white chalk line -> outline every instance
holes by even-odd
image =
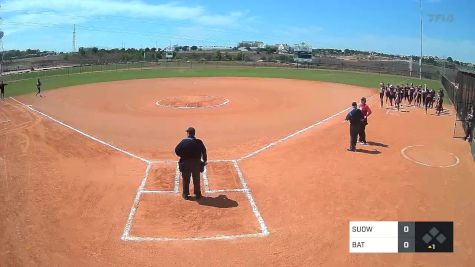
[[[113,145],[106,142],[86,133],[69,125],[42,112],[38,110],[37,110],[30,105],[27,105],[19,101],[12,97],[9,97],[13,100],[26,108],[43,116],[61,125],[82,135],[88,138],[104,145],[110,148],[120,152],[127,155],[131,157],[142,161],[148,164],[150,161],[142,157],[136,155],[132,153]]]
[[[207,169],[205,166],[203,173],[203,181],[205,192],[208,193],[209,191],[208,177],[207,174]]]
[[[129,214],[121,239],[125,241],[128,236],[132,226],[133,220],[134,217],[140,201],[141,196],[147,181],[149,174],[151,170],[152,164],[148,163],[145,172],[145,174],[138,189],[131,208]]]
[[[138,205],[143,194],[172,194],[177,195],[179,192],[176,187],[174,191],[168,190],[146,190],[145,188],[148,177],[150,175],[150,171],[154,163],[150,162],[147,166],[146,175],[142,181],[133,204],[121,239],[125,241],[166,241],[189,240],[199,241],[214,240],[230,240],[242,238],[251,238],[264,237],[270,234],[269,232],[255,202],[236,160],[231,161],[238,174],[242,188],[238,189],[228,189],[210,190],[209,187],[204,191],[207,193],[220,193],[237,192],[245,194],[254,215],[258,223],[260,231],[259,233],[232,235],[218,235],[207,237],[185,237],[181,238],[165,237],[130,236],[130,232],[137,209]],[[207,177],[205,168],[203,175],[204,184],[207,184],[208,177]],[[231,162],[227,160],[212,160],[211,162]],[[176,166],[178,175],[175,176],[175,180],[179,177],[178,162]],[[170,163],[170,161],[162,161],[158,163]]]
[[[176,194],[179,193],[171,190],[170,190],[142,190],[141,193],[146,194]]]
[[[208,189],[209,193],[218,192],[244,192],[250,204],[254,214],[258,222],[261,233],[259,234],[246,235],[228,236],[221,236],[206,238],[200,238],[195,240],[222,239],[233,239],[236,237],[268,236],[269,232],[253,198],[252,194],[248,188],[238,164],[238,161],[254,156],[261,152],[315,127],[340,115],[350,109],[348,108],[305,128],[297,131],[283,138],[273,142],[247,155],[236,160],[212,160],[208,162],[233,162],[241,182],[243,189],[230,189],[231,191],[225,189],[221,190],[210,190]],[[148,160],[116,147],[83,132],[53,118],[35,109],[30,105],[26,105],[11,97],[15,101],[31,110],[40,114],[60,124],[85,136],[104,145],[108,146],[116,150],[143,161],[147,163],[146,177],[143,179],[138,191],[132,207],[122,236],[122,240],[133,240],[129,238],[129,234],[134,216],[142,193],[178,193],[179,175],[179,170],[175,178],[175,186],[174,191],[163,191],[143,190],[151,168],[152,163],[163,163],[178,162],[173,160]],[[139,237],[134,237],[135,241],[144,240],[174,240],[169,238]]]
[[[258,222],[261,232],[260,234],[225,236],[220,236],[200,238],[192,238],[188,240],[202,240],[233,239],[237,237],[242,237],[267,236],[269,232],[246,183],[238,164],[238,161],[252,157],[274,146],[311,129],[336,117],[349,110],[349,108],[346,108],[316,123],[295,132],[285,137],[275,141],[247,155],[236,160],[214,160],[208,162],[233,162],[243,187],[242,189],[236,189],[210,190],[208,189],[209,193],[216,192],[244,192],[250,204],[254,214]],[[152,163],[159,163],[178,162],[171,160],[148,160],[133,154],[129,152],[114,146],[83,132],[33,108],[31,105],[27,105],[11,97],[10,98],[29,109],[42,115],[58,123],[95,141],[135,158],[147,163],[146,175],[142,181],[132,207],[122,236],[122,240],[133,240],[137,241],[156,240],[176,240],[174,239],[166,238],[144,237],[129,237],[129,233],[131,228],[133,219],[142,193],[178,193],[179,175],[179,170],[175,178],[175,187],[173,191],[163,191],[143,190],[151,168]],[[180,239],[184,241],[189,239]]]
[[[164,107],[180,109],[200,109],[215,108],[223,106],[229,103],[230,102],[229,99],[225,98],[224,97],[224,101],[221,103],[214,105],[201,106],[197,107],[191,106],[180,106],[166,105],[159,103],[164,100],[157,100],[155,104],[160,107]]]
[[[179,165],[177,161],[176,165],[175,178],[174,188],[174,192],[177,193],[179,192],[180,174]]]
[[[330,120],[336,117],[349,110],[351,108],[347,108],[345,109],[340,111],[318,122],[307,127],[290,134],[283,138],[277,140],[261,148],[238,159],[238,161],[240,161],[254,156],[276,145],[288,140],[289,139],[305,132],[313,128]]]
[[[129,236],[125,239],[123,240],[132,241],[138,241],[142,242],[151,241],[196,241],[219,240],[233,240],[243,238],[255,238],[264,237],[267,235],[260,233],[252,233],[250,234],[228,235],[217,235],[209,237],[186,237],[182,238],[166,237],[147,237]]]
[[[300,130],[294,132],[282,138],[275,141],[256,150],[238,159],[237,160],[237,161],[241,161],[257,155],[258,154],[279,144],[287,140],[303,133],[330,120],[342,114],[343,113],[348,111],[352,107],[349,107],[334,114],[326,118],[315,123]],[[378,95],[379,97],[379,93],[378,93],[366,98],[368,100]]]
[[[205,193],[211,193],[209,194],[218,193],[239,192],[245,192],[250,191],[247,189],[219,189],[215,190],[209,190]],[[142,190],[141,193],[146,194],[178,194],[179,192],[174,191],[170,190]]]
[[[422,162],[416,160],[410,157],[406,154],[406,150],[410,148],[417,147],[424,147],[424,145],[413,145],[403,148],[401,151],[402,156],[408,160],[427,167],[433,167],[446,168],[453,167],[459,164],[460,162],[460,161],[459,157],[452,153],[448,152],[449,154],[455,158],[455,163],[448,165],[436,166]]]
[[[242,186],[242,187],[247,190],[244,192],[247,197],[250,204],[253,212],[258,222],[261,232],[262,236],[266,236],[270,233],[269,232],[265,223],[258,209],[250,190],[249,189],[246,182],[241,170],[238,164],[237,160],[233,162],[235,168],[237,172]]]

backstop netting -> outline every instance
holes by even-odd
[[[454,128],[454,137],[458,137],[456,133],[456,128],[462,126],[464,131],[467,130],[466,126],[467,126],[466,122],[467,116],[471,111],[472,113],[472,108],[475,104],[475,73],[463,71],[458,71],[454,82],[452,82],[442,75],[441,81],[443,85],[455,107],[456,113],[456,122]],[[475,143],[473,140],[471,146],[472,155],[473,155],[475,160]],[[472,128],[472,137],[475,132]]]

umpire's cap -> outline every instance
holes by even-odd
[[[187,133],[193,136],[195,135],[195,129],[193,127],[189,127],[186,131]]]

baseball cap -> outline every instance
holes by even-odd
[[[186,132],[191,134],[194,135],[195,133],[195,129],[193,127],[189,127],[186,131]]]

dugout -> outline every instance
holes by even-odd
[[[456,112],[456,120],[454,128],[454,137],[458,137],[455,130],[460,124],[463,128],[465,132],[466,128],[465,121],[469,112],[471,112],[471,107],[475,105],[475,72],[459,70],[456,75],[455,82],[450,82],[447,78],[443,76],[441,81],[444,87],[447,92],[450,99],[454,105]],[[471,144],[471,148],[472,154],[475,160],[475,139]]]

